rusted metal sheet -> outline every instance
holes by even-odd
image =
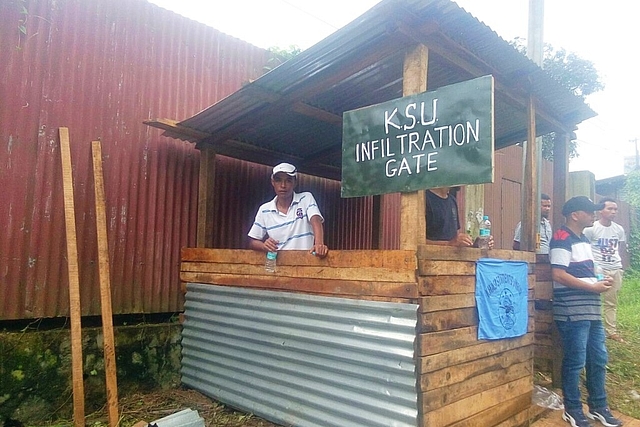
[[[225,97],[262,73],[268,52],[141,0],[9,0],[0,2],[0,144],[0,224],[0,320],[68,316],[68,292],[58,126],[70,128],[81,279],[82,315],[100,315],[90,141],[102,140],[114,313],[173,312],[183,307],[179,281],[179,247],[195,245],[199,154],[191,144],[166,138],[141,122],[152,117],[186,117]]]
[[[275,196],[270,180],[272,167],[244,161],[223,156],[216,156],[215,197],[214,218],[213,222],[217,227],[213,231],[215,248],[247,248],[247,233],[252,224],[259,206]],[[340,198],[340,182],[304,174],[300,174],[296,191],[310,191],[316,199],[325,220],[325,241],[330,249],[371,249],[372,239],[372,197],[346,199]]]

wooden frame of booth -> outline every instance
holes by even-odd
[[[499,425],[504,426],[523,425],[542,411],[531,404],[535,357],[546,363],[555,374],[558,370],[558,351],[553,339],[553,322],[550,314],[551,286],[548,266],[543,258],[536,262],[534,225],[538,197],[536,160],[527,161],[524,197],[526,206],[531,206],[523,214],[522,251],[494,250],[428,245],[425,240],[425,208],[424,191],[401,194],[400,248],[396,250],[346,251],[332,250],[323,261],[298,251],[282,252],[278,258],[278,272],[274,275],[265,274],[263,254],[245,250],[206,249],[215,225],[210,223],[212,205],[214,152],[203,148],[201,157],[198,224],[198,248],[183,249],[181,275],[182,282],[204,283],[227,286],[246,287],[380,301],[404,302],[419,305],[418,326],[416,330],[416,385],[418,393],[419,426]],[[482,257],[529,262],[529,321],[527,334],[515,339],[487,341],[477,339],[478,316],[475,304],[475,261]],[[403,88],[404,95],[425,91],[427,87],[428,48],[418,44],[405,58]],[[564,200],[567,188],[568,136],[556,145],[554,168],[554,200]],[[529,130],[528,159],[535,159],[535,101],[531,99],[529,105]],[[467,187],[465,207],[483,201],[483,186]],[[557,208],[554,214],[555,224],[561,224]]]

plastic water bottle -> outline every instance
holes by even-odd
[[[479,226],[479,234],[478,247],[482,249],[489,249],[489,240],[491,233],[491,223],[488,216],[485,215],[482,221]]]
[[[605,277],[603,268],[597,263],[594,262],[594,271],[598,282],[604,280]]]
[[[265,270],[270,273],[275,273],[276,269],[276,264],[277,252],[267,252],[266,256],[265,265]]]

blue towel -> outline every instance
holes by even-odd
[[[526,262],[518,261],[507,261],[495,259],[484,258],[476,261],[476,287],[475,296],[479,316],[478,339],[488,339],[492,340],[517,337],[523,335],[527,332],[528,314],[527,300],[528,296],[528,282],[527,278],[528,266]]]

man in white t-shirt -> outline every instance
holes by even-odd
[[[275,198],[260,206],[253,224],[248,234],[249,238],[249,247],[254,250],[266,252],[275,252],[279,250],[307,250],[314,255],[322,258],[327,256],[328,249],[324,242],[323,218],[311,192],[294,193],[297,182],[297,170],[295,166],[288,163],[281,163],[274,167],[271,178],[271,183],[276,194]]]
[[[584,234],[589,239],[596,264],[603,268],[604,274],[613,277],[613,285],[610,290],[602,294],[606,337],[619,342],[625,342],[617,330],[617,296],[622,284],[623,269],[621,252],[626,255],[626,241],[625,232],[621,225],[614,222],[618,209],[616,201],[611,198],[603,198],[600,203],[604,203],[604,207],[599,213],[599,220],[595,222],[593,226],[585,229]]]

